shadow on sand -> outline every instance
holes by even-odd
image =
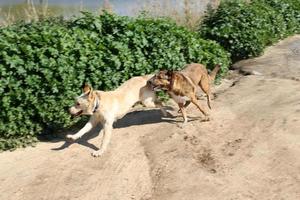
[[[167,117],[163,117],[161,111],[157,109],[153,109],[151,110],[146,110],[134,111],[127,114],[122,118],[116,121],[113,126],[115,130],[116,129],[124,128],[137,125],[141,125],[159,123],[163,122],[172,123],[177,123],[182,121],[178,121],[177,116],[172,116],[169,112]],[[77,143],[81,145],[85,146],[94,150],[98,150],[98,148],[94,145],[88,142],[89,140],[98,136],[102,128],[101,125],[99,125],[79,139],[77,141],[73,142],[66,141],[66,139],[64,139],[65,133],[58,138],[53,139],[49,142],[56,142],[65,141],[65,143],[59,147],[51,149],[56,151],[61,150],[67,148],[74,143]],[[76,133],[81,127],[71,133]],[[191,121],[193,120],[192,118]]]

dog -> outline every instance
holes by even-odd
[[[199,86],[206,95],[207,97],[207,104],[210,109],[211,109],[211,86],[213,83],[217,74],[221,67],[219,64],[216,65],[210,74],[209,75],[206,68],[204,65],[196,63],[193,63],[186,65],[183,70],[180,71],[180,72],[191,80],[194,84]]]
[[[92,87],[86,84],[83,89],[83,94],[76,98],[75,103],[76,104],[69,109],[70,114],[74,116],[87,115],[91,116],[89,120],[85,126],[74,135],[67,135],[66,138],[72,141],[74,141],[78,139],[88,132],[99,123],[101,123],[103,127],[103,139],[99,150],[92,152],[92,156],[97,157],[101,155],[105,152],[110,141],[113,127],[113,123],[118,119],[124,116],[136,103],[141,102],[144,106],[149,107],[159,107],[165,117],[167,114],[163,108],[161,102],[157,102],[157,98],[155,92],[147,85],[147,81],[153,76],[151,75],[147,75],[145,76],[133,77],[121,85],[120,87],[113,91],[105,91],[93,90]]]
[[[185,66],[184,70],[178,71],[170,71],[164,70],[159,72],[152,77],[147,83],[152,86],[153,90],[163,90],[167,91],[172,98],[178,105],[180,110],[183,115],[184,121],[184,125],[187,121],[187,117],[185,109],[191,102],[197,106],[199,110],[203,113],[205,117],[204,121],[209,121],[209,115],[207,111],[197,102],[196,91],[198,85],[207,96],[207,103],[209,108],[211,109],[211,84],[215,79],[216,75],[220,68],[220,65],[216,65],[212,72],[209,75],[204,65],[195,63],[193,63]]]

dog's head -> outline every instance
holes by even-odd
[[[147,83],[149,84],[154,91],[163,90],[168,90],[170,85],[170,83],[172,76],[172,71],[162,70],[164,71],[160,71],[156,74],[150,79],[149,79]]]
[[[75,105],[74,105],[69,109],[69,113],[74,117],[82,115],[92,115],[95,111],[97,109],[98,105],[99,104],[98,99],[94,93],[92,87],[87,84],[85,84],[83,88],[83,94],[75,98]]]

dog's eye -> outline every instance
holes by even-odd
[[[78,102],[77,101],[76,106],[80,106],[80,103]]]

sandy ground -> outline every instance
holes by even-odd
[[[39,143],[35,148],[20,149],[13,152],[0,153],[0,200],[63,200],[67,199],[94,200],[232,200],[300,200],[300,40],[300,36],[295,36],[268,48],[264,56],[254,59],[240,62],[234,65],[235,70],[220,85],[215,87],[215,97],[211,114],[213,119],[209,122],[200,122],[200,112],[190,105],[188,111],[191,121],[183,128],[177,127],[182,118],[161,118],[159,110],[148,110],[132,112],[116,123],[111,143],[106,154],[99,158],[93,158],[90,154],[100,143],[99,128],[76,143],[70,144],[60,140]],[[176,110],[170,112],[176,115]],[[204,99],[201,103],[206,105]]]

